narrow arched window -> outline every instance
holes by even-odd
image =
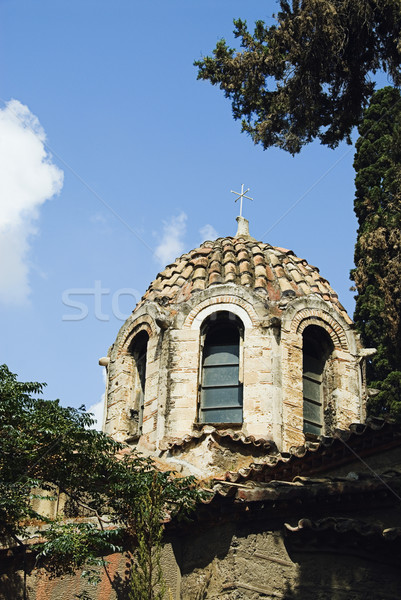
[[[315,325],[310,325],[303,331],[303,427],[304,433],[309,433],[319,435],[324,434],[325,409],[327,404],[328,389],[327,380],[328,375],[327,370],[329,358],[333,349],[333,345],[329,336],[325,330]]]
[[[203,423],[242,423],[243,386],[240,380],[241,344],[243,333],[243,326],[241,321],[234,315],[225,311],[221,311],[212,315],[205,323],[202,336],[203,342],[200,403],[200,411],[199,420]]]
[[[142,330],[134,339],[130,348],[130,352],[133,360],[132,397],[132,403],[130,413],[131,418],[133,422],[132,433],[138,436],[142,435],[143,423],[146,377],[147,346],[149,338],[146,332]]]

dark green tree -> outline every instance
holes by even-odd
[[[368,382],[381,392],[371,401],[371,412],[388,414],[401,420],[401,96],[397,89],[387,87],[373,94],[369,107],[365,110],[363,120],[360,126],[354,162],[356,173],[355,183],[356,187],[355,210],[359,225],[355,250],[355,268],[351,274],[358,292],[354,320],[361,334],[364,345],[377,348],[377,353],[368,363]]]
[[[354,126],[360,125],[355,166],[357,172],[355,208],[359,224],[355,256],[356,267],[352,274],[358,293],[355,318],[365,346],[378,347],[377,355],[368,363],[368,381],[381,391],[370,404],[371,412],[391,414],[401,420],[401,366],[400,296],[401,268],[400,263],[401,149],[400,98],[396,87],[401,85],[401,0],[279,0],[280,9],[271,27],[258,20],[252,34],[242,19],[234,20],[234,35],[239,41],[240,49],[230,48],[222,38],[211,55],[195,62],[198,69],[198,78],[219,86],[231,101],[234,118],[242,120],[242,129],[265,148],[275,145],[294,154],[316,138],[333,149],[344,139],[351,144],[350,135]],[[379,70],[385,71],[396,88],[386,88],[374,94],[374,83],[370,77]]]
[[[239,41],[240,49],[229,47],[223,39],[219,41],[212,55],[195,62],[198,69],[198,77],[219,86],[231,101],[234,118],[242,120],[242,129],[265,148],[276,145],[295,155],[304,145],[316,138],[333,149],[344,138],[350,143],[350,132],[360,121],[364,110],[375,88],[370,76],[382,68],[396,85],[401,84],[401,2],[397,0],[291,0],[281,0],[275,24],[268,26],[262,21],[257,21],[253,33],[249,31],[246,22],[239,19],[234,21],[234,35]]]
[[[32,519],[42,522],[47,520],[47,527],[40,532],[45,541],[37,550],[39,562],[56,575],[67,571],[72,572],[77,568],[86,569],[89,576],[95,576],[94,568],[105,564],[102,557],[124,547],[131,551],[133,561],[132,582],[136,600],[150,600],[162,597],[163,589],[159,558],[163,535],[163,522],[166,518],[183,516],[191,512],[201,494],[192,477],[178,478],[171,472],[160,472],[150,459],[138,455],[104,434],[89,428],[93,423],[93,418],[82,407],[78,409],[62,407],[58,400],[50,401],[39,398],[44,384],[20,382],[3,364],[0,368],[0,540],[4,545],[11,541],[23,547]],[[71,509],[97,520],[66,522],[62,517],[51,521],[34,510],[35,498],[53,498],[59,493],[65,494]]]

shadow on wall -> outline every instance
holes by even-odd
[[[29,598],[29,590],[27,585],[25,579],[23,572],[19,571],[12,571],[12,570],[6,573],[2,573],[0,577],[0,600],[21,599]]]
[[[290,538],[284,538],[283,521],[260,524],[250,522],[246,525],[238,521],[234,523],[222,523],[181,538],[175,546],[176,559],[181,568],[181,598],[193,600],[204,600],[215,598],[226,600],[245,598],[256,600],[267,598],[285,600],[398,600],[401,587],[401,573],[398,566],[399,556],[390,549],[384,553],[375,539],[368,540],[364,534],[355,536],[355,531],[333,536],[327,531],[318,536],[311,536],[310,540],[299,539],[298,547]]]
[[[398,600],[401,583],[401,576],[398,566],[389,564],[378,553],[376,561],[373,555],[369,557],[363,557],[344,551],[344,546],[337,541],[336,546],[316,549],[312,550],[306,546],[302,552],[289,550],[289,558],[298,565],[298,577],[296,582],[286,582],[283,591],[282,600],[379,600]]]

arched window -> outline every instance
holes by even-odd
[[[310,325],[303,331],[303,427],[304,433],[308,433],[320,435],[326,433],[324,426],[330,384],[328,380],[330,377],[329,368],[329,359],[333,349],[333,345],[330,337],[324,329],[315,325]]]
[[[130,412],[130,416],[132,420],[132,434],[138,436],[142,436],[145,391],[146,374],[147,344],[149,339],[148,335],[145,331],[141,331],[134,339],[130,347],[130,353],[133,358],[134,363],[132,384],[132,399]]]
[[[243,388],[240,375],[241,351],[243,332],[243,325],[239,318],[227,311],[220,311],[210,316],[204,324],[202,331],[203,346],[201,372],[200,410],[199,419],[200,423],[242,423]]]

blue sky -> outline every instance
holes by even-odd
[[[99,402],[105,386],[98,358],[106,354],[124,320],[163,265],[213,235],[234,235],[238,208],[230,189],[239,190],[243,182],[255,201],[244,204],[244,215],[249,219],[251,234],[261,241],[288,248],[318,267],[339,294],[350,315],[353,311],[353,294],[349,291],[356,227],[352,206],[354,193],[353,148],[343,144],[335,152],[313,143],[294,158],[279,150],[257,148],[232,119],[230,104],[218,89],[197,80],[193,60],[209,53],[222,35],[232,44],[232,19],[240,16],[252,23],[259,18],[266,19],[278,8],[275,1],[201,0],[154,0],[140,3],[134,0],[25,0],[0,0],[0,359],[23,380],[47,381],[46,398],[60,398],[63,404],[89,407]]]

